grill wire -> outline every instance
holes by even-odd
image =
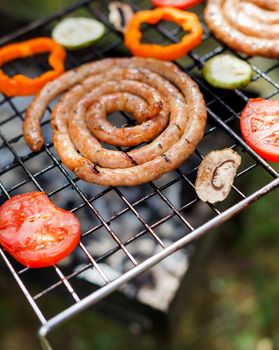
[[[192,157],[184,165],[161,180],[135,188],[103,188],[93,185],[89,187],[67,170],[56,156],[50,136],[49,123],[50,106],[42,125],[47,141],[43,150],[37,154],[32,154],[25,144],[21,132],[21,125],[25,111],[32,98],[10,97],[0,96],[0,108],[5,110],[5,115],[0,117],[0,204],[15,194],[35,190],[43,191],[60,206],[72,211],[82,220],[89,216],[93,225],[84,225],[78,256],[82,256],[83,263],[78,270],[75,265],[76,252],[69,267],[63,265],[34,272],[15,263],[4,251],[0,249],[1,256],[21,288],[42,324],[46,324],[48,319],[57,315],[64,310],[57,310],[49,316],[40,306],[40,300],[62,288],[71,298],[68,306],[76,305],[77,310],[81,300],[87,297],[76,282],[77,277],[85,271],[94,268],[102,283],[95,293],[95,302],[114,290],[110,287],[113,283],[102,268],[102,263],[116,254],[122,254],[128,262],[126,272],[130,272],[143,263],[131,251],[130,247],[137,244],[147,234],[161,252],[187,234],[196,232],[206,220],[215,219],[218,225],[225,220],[221,217],[233,206],[250,199],[255,192],[271,183],[273,178],[278,178],[278,172],[249,148],[239,135],[239,115],[249,98],[263,94],[261,86],[269,94],[262,97],[278,99],[279,85],[276,80],[279,76],[279,60],[257,59],[234,53],[248,62],[255,73],[253,80],[248,89],[221,92],[208,86],[201,77],[200,69],[208,59],[220,53],[230,51],[219,43],[209,32],[203,23],[204,32],[202,45],[176,63],[198,83],[206,100],[209,120],[204,138]],[[52,26],[67,15],[86,14],[104,23],[106,27],[105,37],[98,43],[90,48],[75,52],[68,52],[66,68],[70,69],[83,63],[105,57],[126,56],[128,52],[123,45],[122,36],[110,25],[107,15],[107,1],[91,1],[87,0],[71,6],[44,20],[40,20],[1,39],[0,45],[37,36],[49,35]],[[235,182],[230,200],[216,206],[201,203],[194,193],[194,182],[198,166],[207,150],[214,149],[217,138],[219,148],[228,147],[235,149],[241,154],[243,161]],[[179,41],[182,34],[179,28],[166,23],[160,23],[154,27],[144,26],[144,41],[152,37],[152,41],[162,44]],[[41,55],[22,61],[15,61],[5,65],[5,71],[12,75],[27,70],[31,67],[38,69],[37,74],[48,69],[45,57]],[[133,220],[139,222],[141,229],[125,237],[115,229],[115,223],[128,213],[133,214]],[[174,220],[182,233],[176,236],[167,245],[160,235],[159,227]],[[163,214],[155,220],[146,219],[142,209],[146,203],[155,198],[159,206],[164,206]],[[90,237],[97,236],[102,243],[102,234],[109,238],[111,245],[105,248],[101,255],[95,256],[94,251],[90,244]],[[103,215],[98,203],[108,196],[114,196],[119,204],[111,210],[110,216]],[[181,204],[174,203],[168,195],[168,188],[184,187],[187,194]],[[32,275],[45,282],[43,290],[33,288],[29,280]],[[199,211],[206,207],[210,212],[205,221],[198,221]],[[195,8],[203,24],[202,5]],[[246,185],[255,178],[260,179],[252,189]],[[131,121],[128,115],[122,113],[123,120],[129,125]],[[143,8],[150,8],[150,2],[141,2]],[[137,1],[127,1],[137,10]],[[137,191],[137,198],[131,196],[132,191]],[[259,197],[272,189],[270,186],[267,191],[260,193]],[[156,252],[148,257],[152,257],[156,260]],[[67,191],[67,203],[64,197]]]

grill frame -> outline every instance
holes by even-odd
[[[173,212],[160,220],[165,222],[174,216],[179,218],[183,224],[190,232],[167,247],[153,230],[153,225],[148,224],[136,209],[137,203],[131,203],[119,188],[106,188],[97,195],[102,196],[112,190],[126,204],[127,208],[117,213],[108,220],[104,219],[92,204],[98,197],[88,199],[82,190],[77,184],[77,179],[71,177],[67,170],[63,167],[51,149],[51,144],[46,144],[42,152],[46,153],[53,163],[34,175],[24,163],[34,155],[30,153],[27,157],[20,157],[13,146],[14,140],[7,140],[1,131],[1,126],[5,124],[7,120],[0,121],[0,139],[3,143],[0,148],[5,147],[12,153],[16,161],[0,169],[0,176],[15,167],[20,166],[27,176],[27,180],[22,181],[11,188],[6,188],[0,181],[0,198],[9,198],[9,193],[22,186],[26,183],[32,182],[38,190],[44,191],[37,179],[41,173],[49,171],[52,167],[57,169],[68,179],[66,184],[48,193],[50,197],[70,185],[74,189],[83,202],[80,206],[73,209],[75,211],[85,206],[89,208],[100,221],[100,225],[106,229],[118,246],[97,259],[91,255],[81,240],[80,248],[88,258],[88,263],[83,270],[94,267],[106,284],[102,287],[84,298],[80,298],[71,284],[71,278],[75,277],[76,271],[66,277],[58,266],[53,267],[59,278],[59,285],[63,284],[74,300],[74,304],[47,320],[37,304],[38,299],[55,288],[56,283],[32,297],[21,277],[28,269],[24,268],[17,271],[3,249],[0,249],[0,254],[29,302],[42,325],[39,331],[39,335],[42,345],[46,349],[52,349],[46,336],[62,323],[96,303],[110,294],[124,284],[150,268],[174,252],[204,235],[208,231],[218,226],[266,194],[279,187],[279,174],[273,167],[255,153],[230,126],[230,122],[238,120],[239,114],[232,108],[212,89],[197,75],[193,74],[192,70],[201,67],[206,60],[228,49],[220,43],[217,47],[204,55],[200,55],[194,52],[189,53],[190,63],[186,65],[178,64],[182,70],[186,71],[213,100],[207,104],[209,119],[214,122],[214,126],[207,131],[207,135],[215,131],[217,127],[221,129],[233,140],[232,148],[241,147],[256,162],[237,174],[237,178],[251,172],[259,166],[274,179],[258,190],[247,196],[234,185],[233,190],[242,199],[222,212],[215,206],[210,206],[217,216],[196,228],[183,216],[183,211],[192,205],[197,199],[188,203],[181,208],[176,208],[164,194],[163,190],[181,179],[193,188],[193,184],[188,176],[196,171],[197,167],[193,168],[186,173],[176,169],[177,178],[160,187],[151,182],[152,192],[138,200],[143,202],[156,194]],[[23,28],[0,39],[0,46],[21,38],[45,27],[49,24],[82,7],[93,16],[105,24],[108,32],[116,34],[121,38],[121,34],[117,33],[108,21],[107,17],[98,9],[93,6],[96,1],[84,0],[65,8],[48,18],[36,21]],[[110,226],[110,222],[127,211],[131,211],[144,227],[142,231],[123,243]],[[133,265],[131,269],[113,281],[109,281],[106,275],[99,266],[99,261],[115,253],[120,250],[124,252]],[[139,264],[126,247],[131,243],[135,241],[145,233],[149,233],[163,249]],[[269,72],[277,67],[278,64],[266,70],[262,70],[255,65],[251,65],[255,73],[254,80],[262,78],[272,85],[276,90],[266,98],[271,98],[279,93],[279,84],[269,76]],[[171,30],[166,29],[163,24],[158,24],[155,29],[162,37],[172,42],[179,42],[177,29]],[[4,97],[0,104],[8,103],[14,113],[9,119],[19,117],[22,121],[24,112],[19,111],[11,98]],[[215,102],[225,107],[232,115],[224,121],[211,107]],[[102,52],[98,51],[94,52],[94,59],[101,58],[121,44],[117,43],[105,47]],[[83,57],[79,60],[72,57],[71,65],[74,66],[92,59],[88,57]],[[239,99],[247,102],[249,97],[242,91],[236,89],[235,93]],[[212,37],[205,26],[204,42]],[[204,158],[197,148],[196,155],[200,158]],[[91,231],[85,232],[83,238],[95,231]],[[239,54],[233,53],[241,58],[250,59]],[[126,1],[137,10],[132,1]],[[37,61],[43,68],[44,63]],[[106,0],[103,5],[108,5]],[[43,121],[43,125],[49,123]]]

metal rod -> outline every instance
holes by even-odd
[[[49,333],[59,325],[70,319],[82,311],[95,304],[127,282],[136,276],[150,268],[174,252],[193,241],[203,236],[208,231],[216,227],[232,217],[252,203],[256,201],[260,198],[278,187],[279,187],[279,177],[253,194],[249,197],[234,205],[218,216],[209,221],[171,245],[132,269],[110,283],[110,284],[103,287],[85,298],[78,303],[73,305],[69,308],[47,321],[39,330],[38,334],[43,347],[47,350],[51,349],[50,345],[46,338]]]
[[[6,256],[1,248],[0,249],[0,254],[14,277],[19,286],[35,312],[41,323],[44,324],[47,322],[44,316],[36,303],[33,299],[29,292],[22,281],[18,275],[10,262]]]

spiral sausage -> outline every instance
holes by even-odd
[[[107,59],[84,65],[74,70],[69,71],[54,81],[46,85],[36,97],[28,109],[24,123],[24,137],[33,151],[38,151],[43,146],[43,138],[40,128],[40,122],[47,106],[54,98],[66,91],[54,108],[51,119],[54,145],[63,163],[85,181],[108,186],[127,186],[136,185],[157,179],[165,173],[174,169],[183,163],[194,150],[203,135],[206,122],[206,112],[204,100],[196,84],[172,63],[134,57],[130,59]],[[132,112],[138,124],[128,128],[116,128],[106,120],[106,115],[117,110]],[[105,149],[99,141],[120,146],[137,146],[152,139],[152,142],[128,152]]]
[[[208,0],[205,12],[205,18],[209,28],[217,38],[232,48],[248,55],[257,55],[276,58],[279,57],[279,0]]]

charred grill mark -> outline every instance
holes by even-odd
[[[138,165],[138,163],[127,153],[123,151],[122,152],[126,159],[127,159],[134,165]]]
[[[221,186],[216,186],[214,183],[215,178],[217,174],[218,169],[224,165],[224,164],[229,163],[233,163],[231,164],[235,165],[235,161],[233,160],[226,160],[224,161],[219,165],[215,168],[212,175],[211,184],[214,189],[218,191],[222,190],[224,188],[224,184],[220,185]]]
[[[179,131],[181,131],[181,130],[180,126],[176,123],[174,125],[176,126]]]
[[[171,163],[171,161],[166,154],[163,154],[162,157],[164,158],[167,163]]]
[[[160,111],[163,107],[163,103],[164,102],[161,101],[157,102],[158,109],[160,109]]]
[[[95,162],[91,167],[90,169],[92,173],[96,174],[96,175],[100,174],[100,172],[97,168],[97,164]]]
[[[54,123],[52,123],[52,128],[56,131],[60,130],[59,129],[58,126]]]

